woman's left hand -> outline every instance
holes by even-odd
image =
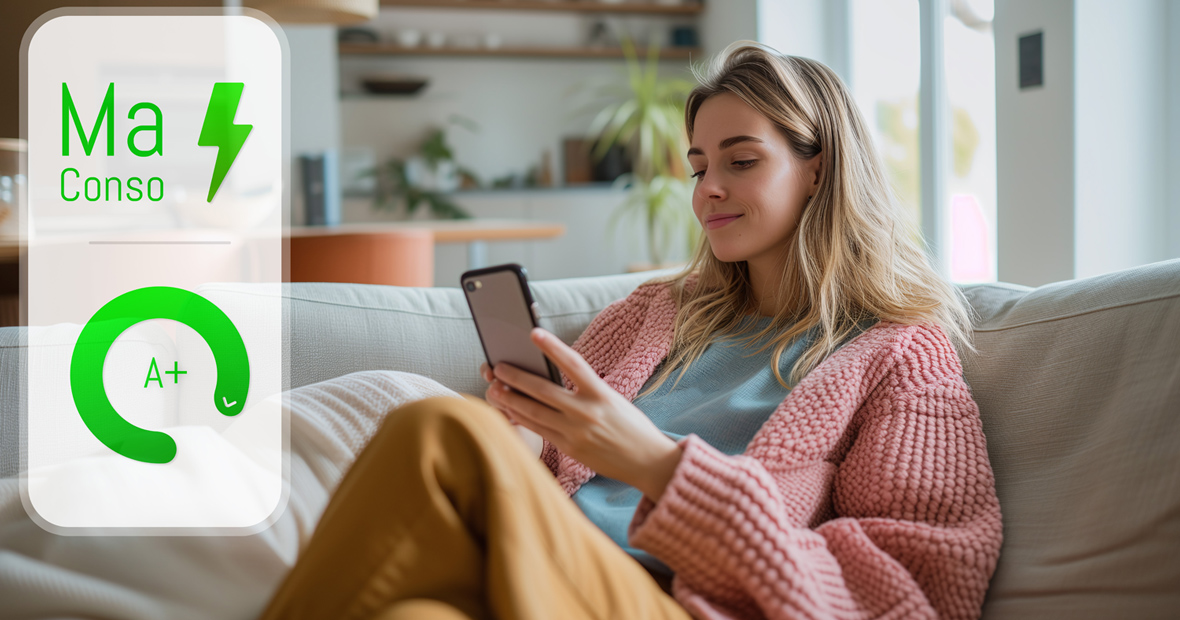
[[[656,502],[661,497],[679,462],[681,450],[675,441],[663,434],[645,414],[600,378],[583,357],[546,330],[535,328],[530,335],[532,341],[577,387],[576,393],[546,379],[506,363],[497,364],[493,371],[494,378],[487,395],[491,404],[509,413],[515,422],[541,435],[564,453],[581,462],[600,474],[630,484]]]

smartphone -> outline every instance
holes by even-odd
[[[460,281],[489,365],[494,368],[497,363],[506,362],[549,380],[558,385],[563,385],[559,371],[532,342],[529,333],[537,325],[537,307],[529,289],[525,268],[513,263],[466,271],[462,275]]]

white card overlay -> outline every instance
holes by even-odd
[[[158,14],[53,12],[31,28],[24,48],[28,192],[22,224],[28,243],[26,266],[28,339],[23,496],[27,512],[45,529],[63,534],[249,534],[269,525],[285,505],[285,439],[281,397],[284,376],[282,292],[286,178],[284,38],[274,23],[255,13],[228,15],[198,11]]]

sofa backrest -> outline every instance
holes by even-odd
[[[451,389],[482,397],[487,384],[478,376],[478,367],[485,359],[463,292],[457,288],[408,288],[368,285],[324,283],[294,283],[289,287],[290,339],[288,346],[291,388],[358,371],[380,369],[406,371],[429,376]],[[659,272],[645,273],[532,282],[530,286],[539,307],[539,323],[570,344],[601,310]],[[257,296],[251,285],[211,284],[197,289],[204,297],[227,309],[255,303]]]
[[[964,356],[965,377],[980,408],[1003,515],[1005,540],[985,608],[985,618],[1162,618],[1180,615],[1180,259],[1098,277],[1043,286],[1033,290],[1001,285],[967,287],[966,293],[980,317],[974,336],[980,354]]]
[[[289,328],[283,338],[289,366],[289,387],[293,388],[364,370],[400,370],[429,376],[456,391],[482,396],[487,386],[477,373],[484,356],[467,305],[459,288],[413,288],[331,283],[295,283],[285,287]],[[595,316],[611,302],[626,296],[641,283],[662,272],[533,282],[531,288],[540,308],[540,324],[571,344]],[[19,417],[24,395],[21,386],[25,340],[23,328],[0,328],[0,478],[15,476],[19,470]],[[196,290],[235,317],[252,317],[268,321],[269,313],[250,311],[272,293],[248,284],[207,284]],[[57,364],[67,363],[81,325],[63,324],[46,328],[57,336],[50,355],[56,355]],[[182,397],[180,403],[161,408],[163,419],[140,421],[154,428],[191,422]],[[189,347],[207,347],[198,336],[176,341],[180,355]],[[274,373],[282,369],[258,368],[255,373]],[[251,399],[266,398],[266,394],[251,393]]]
[[[978,354],[964,356],[965,375],[981,411],[1004,517],[1005,542],[985,607],[985,617],[1010,618],[1170,617],[1180,606],[1180,262],[1175,260],[1103,276],[1031,289],[1003,284],[963,287],[978,316],[975,338]],[[483,353],[459,288],[420,289],[340,284],[293,284],[288,288],[290,383],[291,388],[362,370],[389,369],[425,374],[458,391],[482,396],[485,385],[476,372]],[[571,343],[600,311],[654,275],[650,273],[533,282],[543,325]],[[19,331],[0,328],[0,443],[0,452],[9,453],[16,422],[15,376]],[[225,308],[255,304],[258,292],[247,285],[206,285],[199,292]],[[16,464],[0,458],[0,471]]]

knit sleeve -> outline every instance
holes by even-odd
[[[683,456],[658,505],[644,496],[629,527],[629,544],[654,554],[676,572],[675,595],[698,617],[840,618],[915,617],[977,618],[998,557],[1001,538],[1000,512],[977,407],[960,375],[935,377],[909,389],[884,389],[861,405],[856,436],[835,473],[831,488],[834,517],[812,529],[790,523],[781,486],[762,461],[751,457],[724,455],[694,434],[680,440]]]

